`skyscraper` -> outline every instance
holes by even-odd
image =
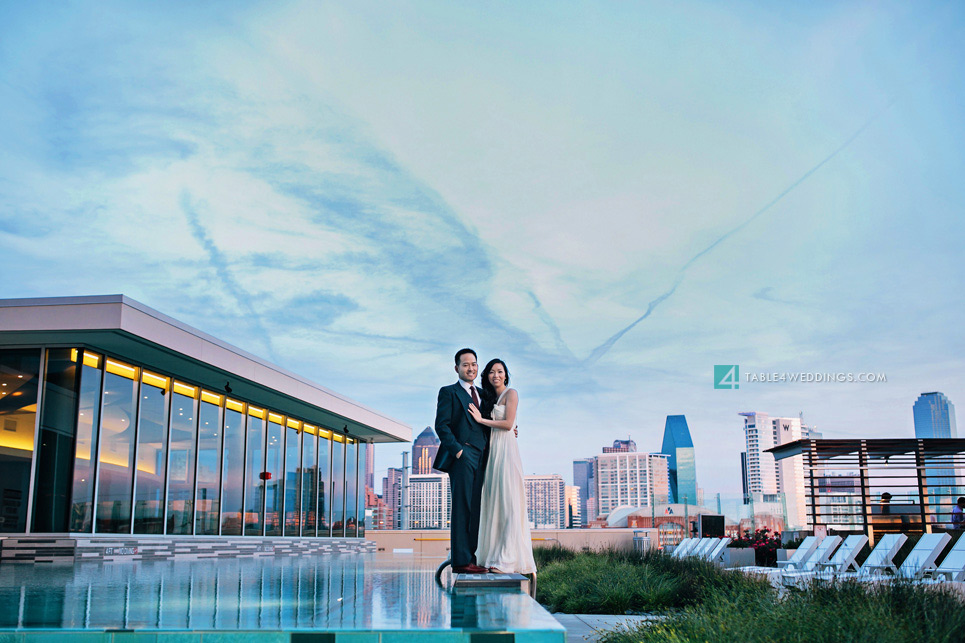
[[[661,452],[668,456],[670,493],[673,502],[694,504],[698,503],[694,447],[685,415],[673,415],[666,418],[665,429]]]
[[[614,440],[612,447],[603,447],[602,452],[605,453],[615,453],[636,452],[637,448],[635,443],[628,435],[628,440]]]
[[[530,527],[534,529],[560,529],[565,528],[567,515],[566,504],[565,483],[561,475],[555,474],[548,475],[536,475],[524,476],[525,491]]]
[[[566,528],[580,528],[582,525],[580,501],[580,491],[579,487],[566,485],[565,488],[567,513],[566,520]]]
[[[803,458],[786,458],[778,462],[767,449],[807,437],[807,429],[800,418],[770,417],[767,413],[748,412],[738,414],[743,416],[746,442],[746,481],[747,495],[759,494],[770,495],[782,494],[786,513],[786,528],[804,528],[807,523],[807,513]]]
[[[916,438],[957,438],[957,431],[954,406],[943,393],[937,392],[922,393],[913,405],[913,413]]]
[[[365,444],[365,467],[364,471],[365,475],[365,486],[370,489],[374,489],[374,443],[370,442]]]
[[[935,438],[957,438],[957,430],[954,406],[942,392],[927,392],[920,395],[913,406],[913,414],[916,438],[924,439]],[[954,466],[950,458],[939,456],[926,461],[927,479],[926,483],[933,503],[947,506],[939,512],[949,512],[952,497],[960,493],[958,477],[959,471]]]
[[[586,525],[590,521],[596,518],[595,507],[596,489],[594,473],[595,458],[585,458],[573,461],[573,475],[574,485],[579,488],[580,526]]]
[[[420,434],[414,442],[412,451],[413,475],[441,474],[441,472],[431,467],[439,448],[440,442],[431,426],[426,428]]]
[[[622,506],[642,507],[667,502],[669,498],[669,478],[667,458],[664,454],[651,453],[617,452],[598,455],[595,460],[598,512],[600,516],[608,514],[615,509]]]

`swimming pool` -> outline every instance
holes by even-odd
[[[350,643],[395,643],[417,640],[427,643],[564,643],[566,631],[537,603],[523,592],[488,590],[446,590],[435,584],[433,573],[440,559],[388,554],[347,554],[322,556],[175,561],[146,561],[110,564],[86,563],[71,565],[0,565],[0,643],[72,640],[105,641],[228,641]]]

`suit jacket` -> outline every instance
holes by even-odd
[[[456,459],[456,455],[467,445],[473,445],[484,451],[489,441],[489,428],[475,422],[468,409],[472,401],[471,397],[458,382],[441,388],[438,395],[435,425],[435,431],[440,441],[440,446],[433,464],[434,468],[447,473]],[[477,393],[482,400],[482,391],[477,387]]]

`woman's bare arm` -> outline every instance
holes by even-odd
[[[506,404],[506,418],[502,420],[491,420],[483,417],[478,409],[474,405],[470,404],[469,410],[476,422],[492,428],[507,430],[513,430],[516,425],[516,418],[518,403],[518,394],[515,389],[509,389],[505,396]]]

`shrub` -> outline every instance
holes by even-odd
[[[779,532],[772,532],[767,528],[757,529],[752,535],[748,530],[740,537],[733,540],[730,547],[743,548],[749,547],[755,549],[755,565],[777,567],[777,549],[781,548],[781,537]]]

